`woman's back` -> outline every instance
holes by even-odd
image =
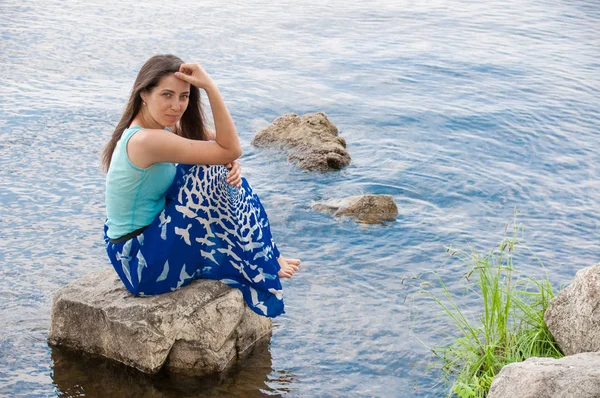
[[[165,194],[175,177],[176,169],[172,163],[156,163],[147,168],[139,168],[132,163],[127,153],[127,143],[134,134],[143,127],[133,126],[124,131],[121,138],[115,147],[106,180],[106,204],[108,235],[110,239],[116,239],[152,223],[152,221],[165,206]]]

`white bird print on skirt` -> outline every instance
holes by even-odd
[[[234,246],[234,243],[228,238],[228,234],[227,233],[223,233],[221,234],[217,232],[216,231],[215,235],[220,238],[226,241],[229,245]]]
[[[164,265],[163,270],[161,274],[157,279],[156,281],[159,282],[167,279],[168,274],[169,270],[169,263],[167,259]]]
[[[116,252],[116,260],[121,262],[123,272],[130,284],[132,284],[132,282],[129,263],[131,259],[130,254],[132,244],[132,240],[130,238],[123,247],[122,252]]]
[[[138,260],[137,271],[138,281],[142,281],[142,273],[143,269],[147,267],[147,264],[141,250],[139,250],[136,256]]]
[[[197,217],[197,214],[191,210],[187,207],[186,206],[176,205],[175,208],[177,211],[184,215],[184,217],[193,218]]]
[[[201,243],[207,246],[214,246],[216,243],[213,242],[207,238],[195,238],[196,242]]]
[[[167,236],[166,237],[167,229],[167,224],[172,221],[171,220],[171,216],[167,216],[165,219],[165,211],[163,208],[163,210],[160,214],[159,218],[160,222],[159,226],[161,229],[161,239],[166,240]]]
[[[175,234],[180,236],[183,238],[187,245],[191,246],[190,238],[189,235],[189,231],[192,226],[191,222],[187,227],[186,229],[175,227],[174,230]]]
[[[222,229],[230,234],[235,234],[236,232],[236,231],[231,229],[226,226],[222,219],[215,219],[214,221],[221,226]],[[231,222],[230,219],[229,221]]]
[[[195,219],[201,224],[203,225],[206,231],[206,235],[204,235],[208,238],[213,237],[215,236],[212,231],[211,227],[211,223],[207,220],[201,217],[196,217]]]
[[[219,264],[214,257],[215,250],[214,249],[209,252],[208,252],[201,250],[200,253],[202,257],[212,260],[215,264],[219,265]]]
[[[260,251],[256,253],[253,259],[254,261],[262,257],[263,257],[267,258],[269,254],[270,254],[272,250],[270,246],[266,246]]]
[[[183,264],[180,275],[179,282],[178,282],[176,287],[171,289],[174,290],[175,290],[181,287],[187,281],[193,277],[193,273],[192,275],[187,274],[186,267],[186,266],[187,265]]]
[[[256,290],[254,288],[250,287],[250,288],[252,303],[255,307],[259,309],[265,314],[267,314],[268,309],[267,308],[262,301],[259,301],[258,294]]]
[[[242,261],[242,259],[235,254],[232,250],[232,247],[228,247],[227,249],[222,248],[218,248],[217,251],[219,251],[221,253],[226,254],[230,256],[237,261]]]
[[[283,290],[279,290],[272,288],[268,289],[269,292],[276,296],[277,299],[281,300],[283,297]]]
[[[234,268],[238,270],[240,274],[242,274],[244,278],[251,282],[253,281],[247,274],[244,269],[242,265],[236,263],[230,260],[230,264],[232,264]]]
[[[276,278],[276,276],[271,274],[265,273],[264,273],[262,268],[258,268],[258,273],[253,280],[256,284],[257,283],[267,280],[266,279],[272,280]]]
[[[238,246],[239,246],[245,251],[251,251],[255,249],[261,248],[263,247],[263,243],[261,242],[252,242],[245,244],[242,245],[242,244],[238,242]]]

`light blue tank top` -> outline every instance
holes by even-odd
[[[139,126],[132,126],[124,131],[114,150],[106,180],[106,209],[107,215],[108,237],[112,239],[118,238],[150,224],[165,206],[165,193],[172,183],[176,173],[176,167],[170,163],[157,163],[145,169],[133,165],[128,157],[126,149],[127,143],[133,134],[143,128]]]

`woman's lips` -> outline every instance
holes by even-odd
[[[166,115],[169,120],[173,121],[177,121],[179,117],[180,116]]]

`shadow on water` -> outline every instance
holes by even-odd
[[[287,395],[295,390],[293,386],[297,381],[294,375],[284,371],[275,371],[272,367],[272,360],[270,350],[270,337],[265,337],[257,342],[251,349],[247,350],[243,359],[220,374],[215,376],[195,377],[167,373],[162,371],[155,375],[149,375],[117,362],[51,346],[52,369],[51,376],[59,397],[106,396],[133,397],[213,397],[217,396],[238,397],[274,397]],[[269,386],[272,382],[276,389]]]

